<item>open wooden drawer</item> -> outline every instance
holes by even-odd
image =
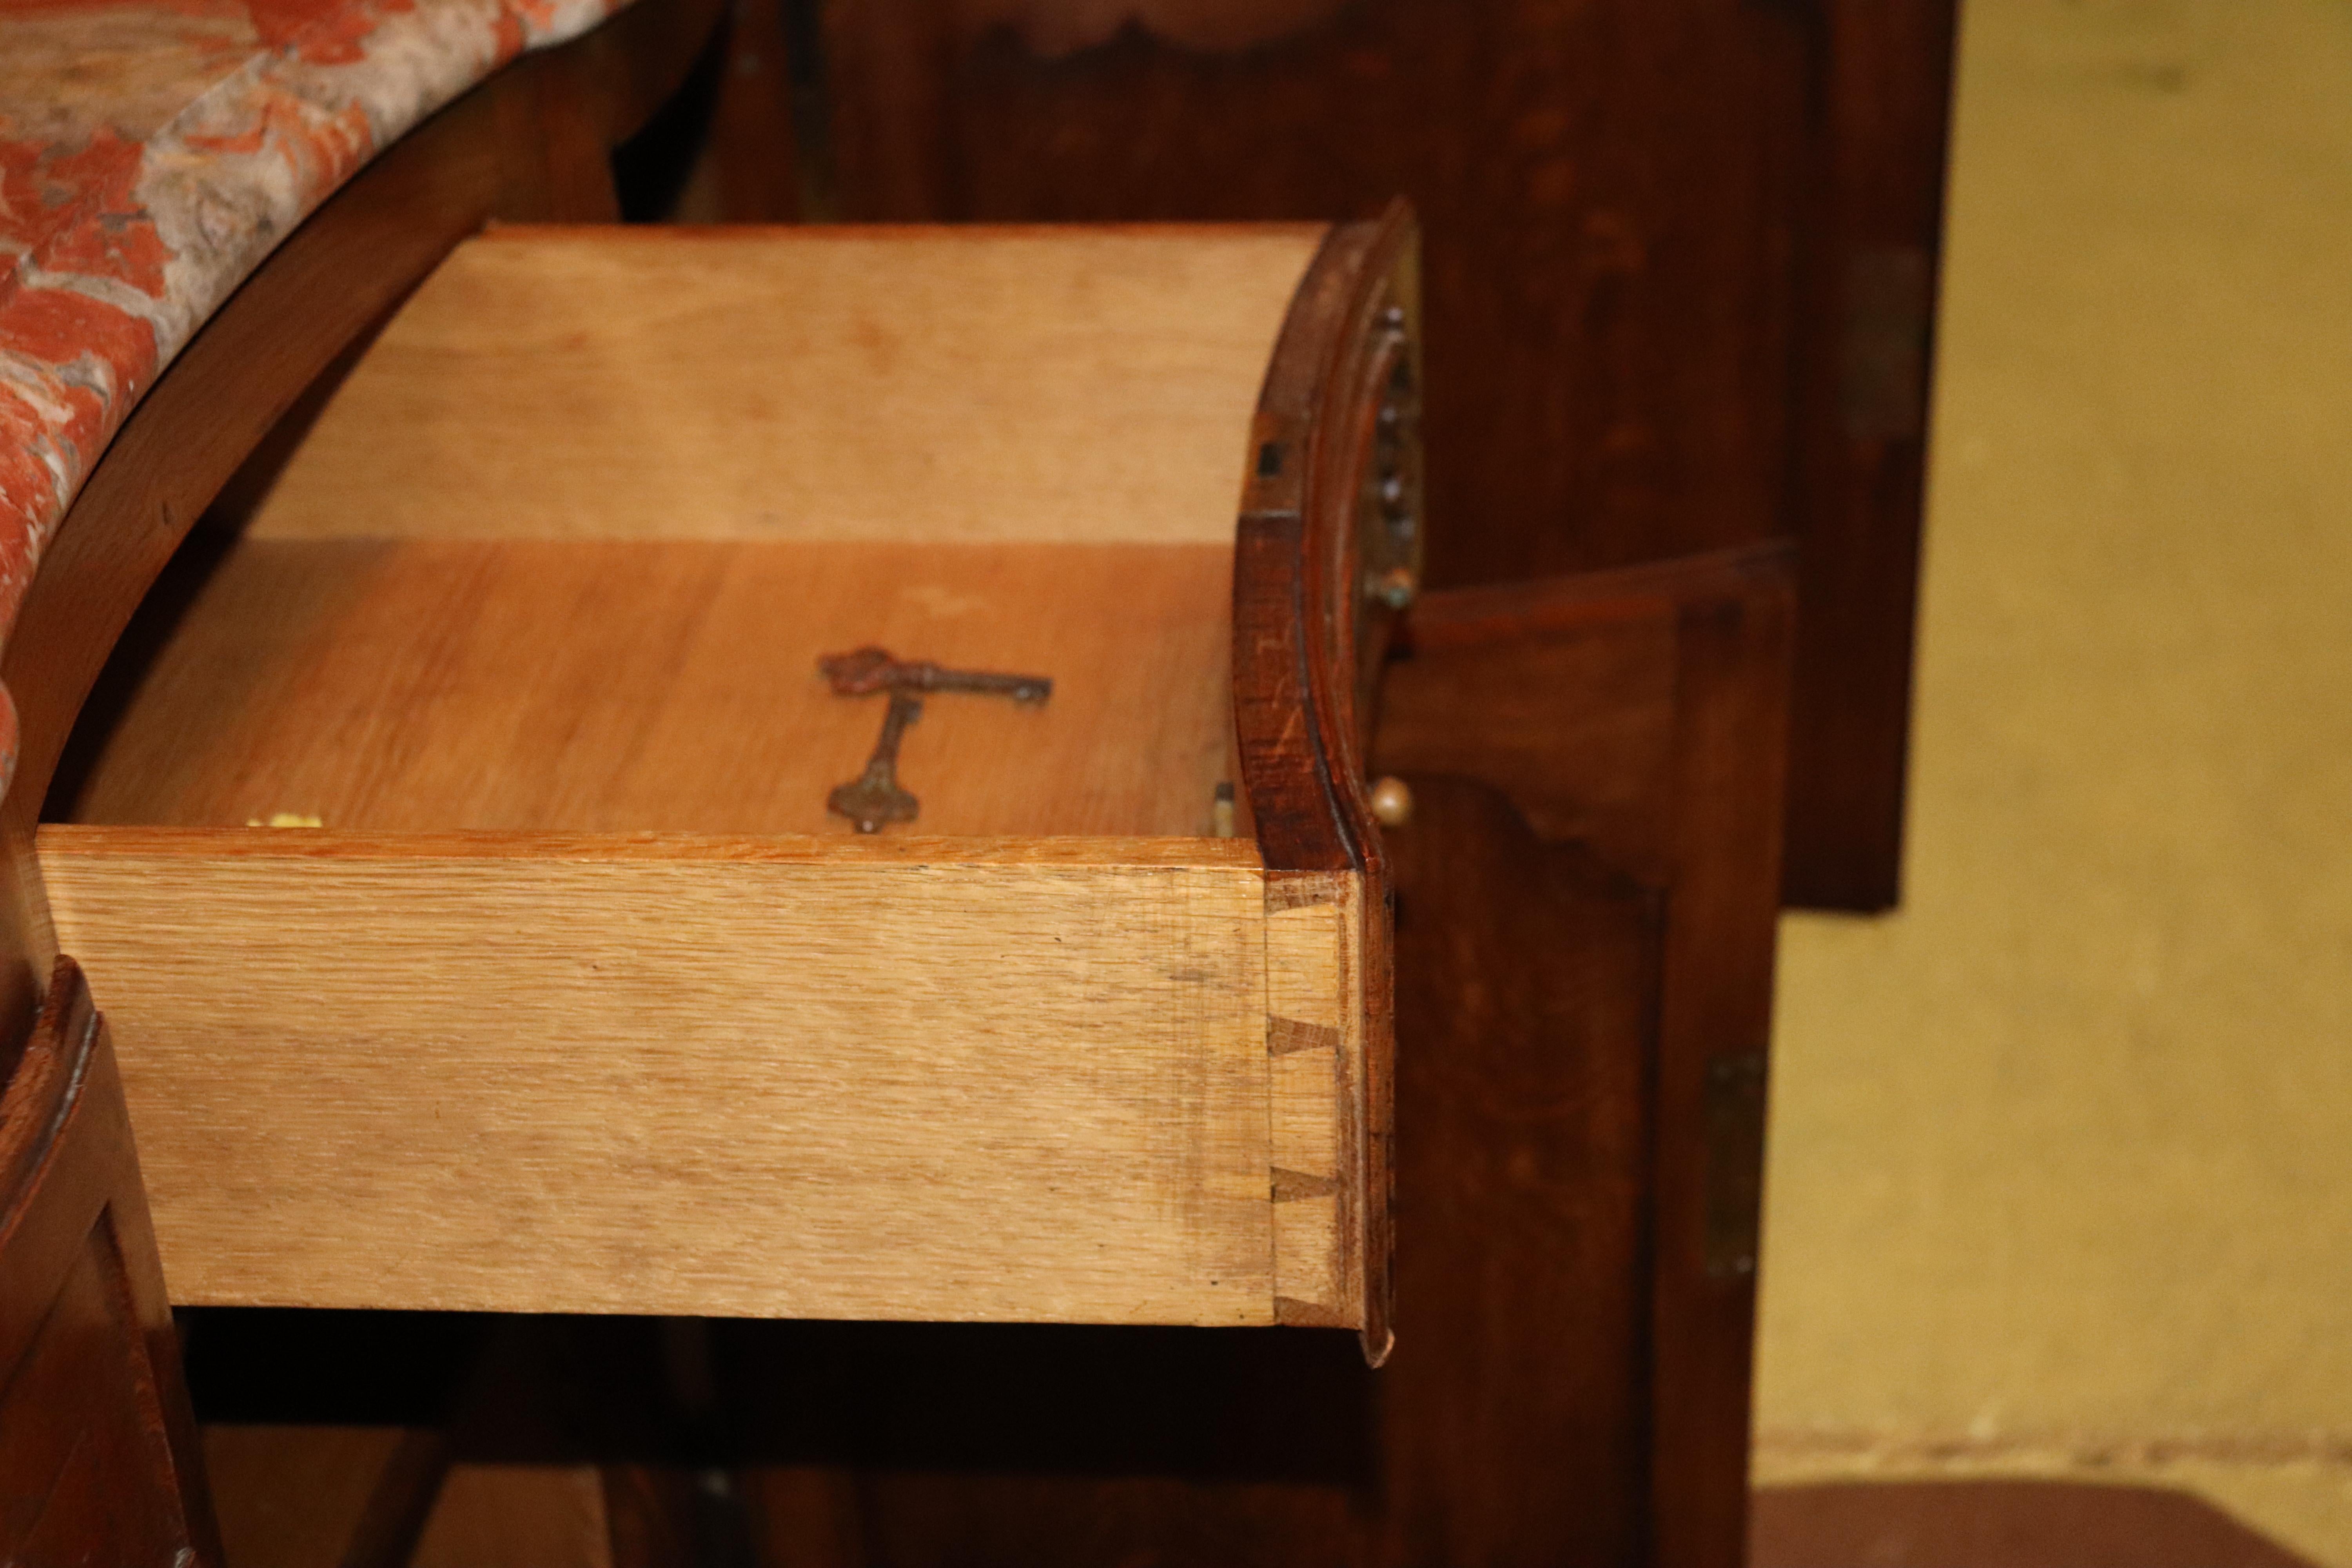
[[[183,1303],[1357,1327],[1376,1357],[1387,1346],[1389,901],[1359,763],[1390,603],[1409,596],[1417,560],[1412,236],[1403,217],[1334,229],[496,231],[460,247],[356,363],[259,499],[190,538],[122,640],[58,771],[37,849],[59,947],[81,960],[114,1032],[168,1281]],[[887,700],[833,695],[814,661],[864,643],[947,664],[1048,675],[1049,703],[935,693],[899,758],[920,818],[866,837],[824,810],[828,788],[860,773]]]

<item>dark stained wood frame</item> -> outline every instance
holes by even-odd
[[[9,1562],[102,1561],[138,1540],[165,1538],[182,1561],[219,1568],[222,1553],[111,1044],[78,965],[59,957],[37,1023],[0,1100],[0,1432],[53,1423],[55,1431],[8,1457],[0,1509],[0,1558]],[[57,1405],[61,1387],[86,1389],[94,1396]],[[47,1394],[43,1409],[24,1407]]]
[[[1358,1250],[1352,1275],[1362,1282],[1360,1331],[1366,1358],[1378,1366],[1390,1351],[1393,1037],[1391,1017],[1393,912],[1379,829],[1371,815],[1362,758],[1367,716],[1358,714],[1360,618],[1391,613],[1365,598],[1358,545],[1359,493],[1378,417],[1386,367],[1417,342],[1416,232],[1410,209],[1398,203],[1378,222],[1334,227],[1302,279],[1271,361],[1255,416],[1235,542],[1233,679],[1240,787],[1268,873],[1268,904],[1310,901],[1315,878],[1337,874],[1361,879],[1358,905],[1363,957],[1362,1066],[1348,1152],[1360,1204],[1341,1221]]]
[[[1791,904],[1865,910],[1893,907],[1899,882],[1927,395],[1957,0],[1620,0],[1578,5],[1391,0],[1269,9],[1271,36],[1231,48],[1177,44],[1184,5],[1129,6],[1126,26],[1075,54],[1043,56],[1023,36],[1036,19],[1112,14],[1063,0],[976,7],[936,0],[787,0],[812,26],[830,120],[798,147],[849,217],[913,220],[1340,218],[1402,190],[1423,204],[1439,337],[1431,412],[1444,523],[1432,555],[1432,580],[1446,588],[1593,570],[1787,537],[1801,546],[1785,889]],[[1504,397],[1555,411],[1550,429],[1496,416]],[[1502,352],[1514,321],[1551,357],[1540,366]]]
[[[1899,902],[1930,392],[1958,0],[1820,0],[1814,62],[1816,102],[1806,161],[1812,184],[1797,281],[1798,363],[1791,532],[1801,542],[1784,898],[1790,905],[1874,912]]]
[[[1797,634],[1789,548],[1770,545],[1548,581],[1428,595],[1412,614],[1413,658],[1392,668],[1376,764],[1385,771],[1483,778],[1538,826],[1563,820],[1555,795],[1591,768],[1568,751],[1579,742],[1574,724],[1527,726],[1529,709],[1562,700],[1523,679],[1517,702],[1497,682],[1485,704],[1414,695],[1451,658],[1487,656],[1502,669],[1550,637],[1664,616],[1674,625],[1672,751],[1650,796],[1652,825],[1633,834],[1597,831],[1589,841],[1603,859],[1662,891],[1664,908],[1654,1067],[1647,1366],[1626,1366],[1622,1376],[1643,1380],[1648,1438],[1647,1561],[1665,1568],[1730,1568],[1743,1561],[1765,1067],[1771,1014],[1791,658]],[[1468,1472],[1543,1463],[1500,1433],[1487,1448],[1449,1461]],[[1488,1329],[1517,1348],[1529,1376],[1544,1374],[1542,1325]],[[1754,1121],[1726,1139],[1716,1095],[1727,1070],[1748,1094],[1739,1110]],[[1490,958],[1498,973],[1545,963],[1545,954],[1511,944]],[[1515,765],[1496,767],[1498,726],[1531,742]],[[1604,734],[1614,722],[1601,701],[1580,718]],[[1717,1237],[1727,1219],[1748,1247],[1722,1249]],[[1538,1058],[1542,1042],[1525,1040],[1518,1047]]]

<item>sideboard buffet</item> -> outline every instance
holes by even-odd
[[[221,5],[0,10],[0,164],[12,273],[0,298],[0,682],[7,698],[0,1290],[0,1540],[26,1562],[224,1562],[171,1308],[733,1319],[729,1450],[773,1561],[836,1527],[756,1478],[784,1449],[859,1521],[852,1561],[1738,1562],[1790,635],[1788,562],[1771,547],[1490,589],[1420,591],[1419,307],[1411,214],[1336,226],[690,230],[617,226],[609,156],[678,86],[725,20],[701,1]],[[860,646],[1051,679],[1047,700],[828,691],[815,658]],[[828,813],[888,711],[879,774],[913,822]],[[831,1367],[838,1407],[761,1381],[793,1357]],[[1115,1453],[1068,1462],[1068,1432],[1123,1426]]]

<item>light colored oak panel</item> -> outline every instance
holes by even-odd
[[[86,962],[114,1029],[167,1277],[184,1303],[1233,1324],[1272,1320],[1264,874],[1246,843],[1066,839],[1034,859],[1004,844],[392,835],[47,826],[38,847],[62,946]]]
[[[1316,878],[1329,889],[1327,900],[1270,910],[1267,921],[1270,983],[1268,1014],[1314,1030],[1340,1030],[1346,1025],[1345,993],[1350,942],[1340,899],[1352,878],[1335,875]]]
[[[1271,1189],[1275,1197],[1275,1287],[1284,1321],[1353,1325],[1359,1315],[1360,1260],[1351,1225],[1359,1139],[1356,1086],[1362,1066],[1360,971],[1355,910],[1360,884],[1352,875],[1295,874],[1269,881],[1266,928]]]
[[[1324,232],[1318,227],[1154,227],[1144,229],[507,229],[460,246],[403,310],[328,406],[251,525],[262,536],[361,535],[1223,542],[1231,538],[1255,399],[1290,298]]]
[[[1334,1184],[1341,1178],[1345,1143],[1340,1117],[1344,1087],[1336,1034],[1329,1044],[1279,1052],[1269,1057],[1271,1161],[1276,1170]]]
[[[1040,708],[986,695],[932,694],[901,749],[900,782],[921,798],[920,831],[959,835],[1204,835],[1228,748],[1231,546],[331,540],[242,542],[214,565],[97,753],[69,812],[78,821],[231,826],[286,812],[339,829],[500,829],[848,835],[850,826],[824,808],[831,786],[858,775],[879,730],[885,699],[834,696],[815,671],[816,658],[874,641],[904,657],[1052,676],[1053,699]]]
[[[1338,1193],[1293,1197],[1275,1206],[1275,1243],[1277,1256],[1276,1308],[1278,1321],[1299,1326],[1359,1327],[1352,1307],[1337,1290],[1346,1275],[1344,1250],[1344,1205]]]

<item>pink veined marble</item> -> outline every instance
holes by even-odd
[[[44,545],[123,417],[213,311],[303,218],[383,147],[519,54],[584,33],[628,0],[0,0],[0,633],[12,625]],[[13,713],[0,715],[13,753]]]

